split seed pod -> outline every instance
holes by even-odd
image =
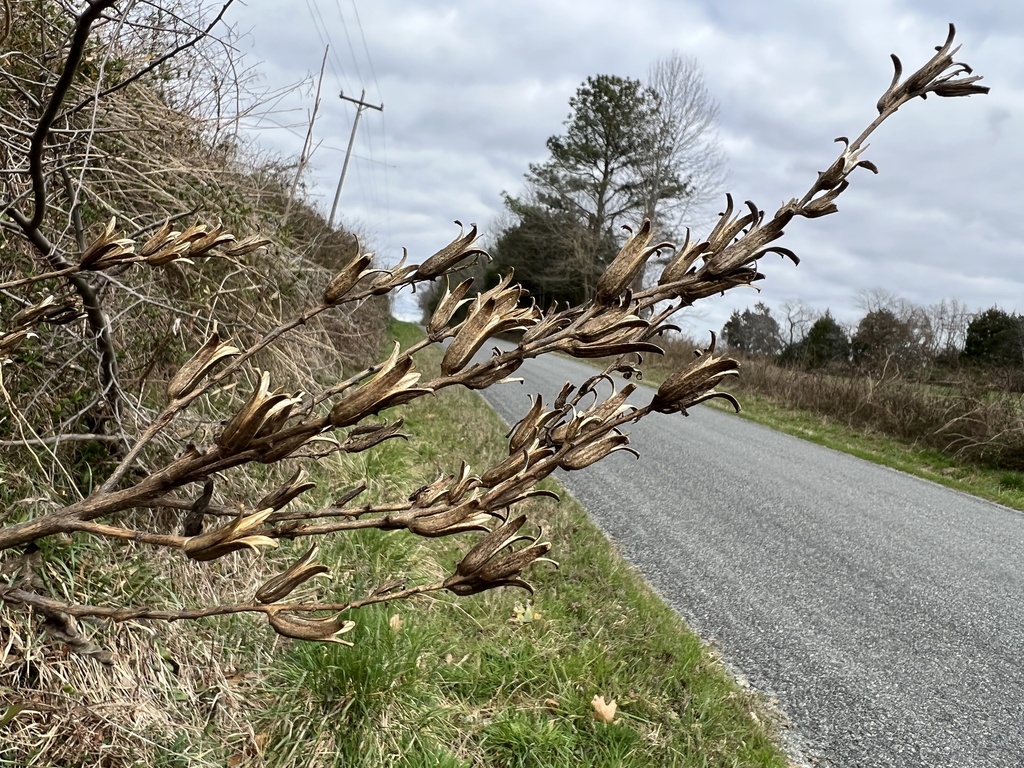
[[[183,548],[189,558],[199,561],[213,560],[232,552],[247,548],[256,551],[260,547],[278,547],[277,541],[265,535],[250,533],[255,529],[262,525],[274,510],[267,509],[250,515],[241,515],[228,524],[199,535],[191,537],[185,541]]]
[[[340,639],[340,636],[352,630],[355,626],[355,622],[340,619],[340,615],[321,619],[310,618],[292,613],[276,612],[268,613],[269,623],[278,634],[290,638],[309,641],[331,642],[352,647],[353,643]]]
[[[318,575],[328,573],[329,567],[314,561],[319,545],[314,544],[293,564],[284,572],[270,579],[259,588],[255,595],[257,601],[266,604],[272,603],[287,597],[295,588]]]
[[[185,396],[192,392],[195,388],[212,370],[220,361],[239,354],[240,350],[226,342],[222,342],[215,324],[210,336],[204,344],[189,361],[182,366],[170,381],[167,388],[167,395],[170,400],[175,400]]]

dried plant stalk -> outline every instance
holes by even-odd
[[[655,242],[650,222],[643,222],[598,282],[593,302],[543,312],[510,277],[473,297],[469,280],[447,291],[427,327],[426,340],[342,381],[305,380],[273,389],[269,370],[254,366],[285,347],[298,330],[407,286],[450,276],[481,254],[475,225],[421,263],[380,269],[357,242],[306,307],[290,318],[227,339],[209,314],[211,330],[183,364],[170,373],[157,408],[134,407],[130,419],[112,345],[126,333],[103,308],[103,287],[143,274],[185,281],[199,269],[221,270],[227,283],[233,266],[271,242],[259,235],[238,238],[220,221],[178,227],[165,212],[134,234],[113,215],[91,240],[78,231],[73,249],[56,227],[57,182],[64,182],[53,147],[57,124],[92,141],[96,128],[74,122],[92,95],[67,108],[93,22],[114,6],[112,0],[94,0],[74,23],[59,76],[46,90],[41,116],[7,131],[6,150],[23,152],[2,201],[4,228],[47,271],[33,274],[32,268],[0,285],[7,292],[42,284],[73,289],[25,305],[5,319],[0,335],[0,358],[16,367],[25,360],[16,353],[46,328],[85,316],[107,362],[90,402],[101,436],[112,438],[114,467],[98,487],[81,488],[80,498],[18,517],[0,509],[1,601],[52,617],[173,621],[243,613],[262,614],[274,631],[289,638],[344,643],[356,608],[444,590],[463,596],[507,585],[531,590],[525,572],[550,554],[542,532],[524,534],[529,522],[516,506],[540,494],[535,485],[557,468],[579,470],[629,447],[625,428],[653,412],[678,413],[713,397],[736,400],[716,387],[739,369],[736,360],[715,355],[715,341],[692,363],[668,378],[646,405],[632,405],[639,392],[632,383],[617,391],[611,373],[637,374],[644,354],[660,354],[658,339],[675,313],[700,300],[760,280],[759,261],[770,252],[798,261],[790,250],[774,245],[792,218],[830,215],[856,168],[878,171],[862,157],[870,133],[913,97],[985,94],[968,66],[954,61],[953,33],[922,68],[905,79],[895,56],[895,76],[878,103],[878,117],[852,142],[842,137],[843,151],[800,198],[788,202],[770,217],[751,202],[737,212],[730,196],[718,223],[704,240],[689,237],[681,247]],[[249,599],[188,607],[130,604],[115,592],[103,606],[48,595],[32,577],[40,541],[72,532],[162,549],[202,563],[243,550],[258,554],[282,539],[311,538],[363,528],[398,529],[426,538],[479,532],[452,573],[435,581],[338,600],[288,599],[294,590],[329,569],[315,560],[315,545],[284,571],[255,586]],[[360,453],[401,435],[402,422],[368,421],[382,412],[450,387],[484,388],[513,375],[523,362],[555,351],[581,358],[617,358],[605,370],[575,388],[568,385],[549,409],[539,397],[510,434],[508,456],[493,467],[461,467],[393,504],[354,504],[366,485],[351,489],[332,508],[301,507],[301,496],[314,487],[297,474],[280,487],[233,506],[213,503],[214,481],[248,465],[276,465],[293,457]],[[426,379],[412,358],[417,351],[450,338],[437,375]],[[670,252],[656,284],[641,290],[629,290],[653,254]],[[515,347],[475,363],[477,353],[496,333],[523,332]],[[116,174],[96,173],[96,185],[63,191],[73,202],[80,193],[100,199]],[[176,531],[162,525],[158,509],[185,512]],[[233,387],[246,399],[218,411],[218,398]],[[99,98],[114,98],[127,84],[104,89]],[[204,490],[192,500],[188,486],[199,483]],[[17,141],[18,130],[32,137],[27,146]]]

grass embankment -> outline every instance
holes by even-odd
[[[743,409],[739,416],[792,435],[977,496],[1024,511],[1024,473],[1008,470],[990,469],[963,462],[934,449],[924,449],[883,435],[855,430],[826,416],[785,406],[762,396],[738,392]]]
[[[529,574],[537,595],[505,589],[465,598],[443,595],[355,611],[351,647],[285,642],[256,617],[242,615],[197,622],[81,624],[98,645],[75,652],[25,613],[0,609],[0,764],[3,768],[153,765],[197,768],[265,766],[271,768],[586,766],[784,766],[770,723],[753,694],[738,687],[719,662],[621,559],[572,499],[536,501],[528,510],[533,524],[544,524],[561,571],[542,564]],[[211,565],[192,563],[168,551],[77,536],[47,541],[39,577],[60,598],[103,604],[119,593],[132,605],[160,604],[185,607],[248,600],[253,588],[288,565],[308,542],[284,543],[278,550],[230,555]],[[390,441],[367,453],[302,463],[318,486],[296,503],[323,507],[364,477],[370,486],[362,500],[400,499],[464,459],[479,472],[506,455],[505,426],[474,392],[450,390],[400,408],[411,442]],[[320,560],[332,566],[332,575],[300,588],[302,595],[351,599],[394,581],[431,582],[451,570],[474,536],[429,541],[400,532],[365,530],[322,540]],[[289,475],[295,467],[257,468],[224,478],[219,487],[227,500],[256,499]],[[592,702],[596,695],[619,704],[611,723],[597,720]],[[395,323],[391,330],[408,347],[419,335],[415,326]],[[438,354],[427,349],[418,362],[422,371],[437,365]]]
[[[268,765],[405,766],[785,766],[754,695],[738,687],[717,660],[617,554],[576,503],[565,495],[560,503],[542,500],[530,507],[531,521],[544,524],[561,569],[537,566],[529,576],[537,591],[533,597],[520,590],[498,590],[467,598],[441,597],[359,611],[354,615],[353,648],[297,644],[280,654],[266,683],[274,701],[253,719]],[[410,443],[391,441],[364,457],[317,469],[320,480],[365,472],[374,494],[412,488],[458,466],[462,458],[478,471],[506,455],[505,426],[474,392],[446,391],[403,410]],[[336,587],[346,595],[393,578],[435,578],[457,563],[459,541],[424,541],[404,534],[367,531],[328,544],[323,559],[335,561]],[[593,697],[617,700],[618,710],[612,723],[595,718]],[[406,346],[418,331],[405,323],[394,327]]]
[[[758,380],[766,378],[755,373],[755,382],[750,384],[749,365],[741,367],[740,378],[723,386],[738,397],[743,408],[739,416],[785,433],[938,483],[942,485],[1024,511],[1024,472],[986,466],[982,463],[964,459],[964,455],[983,455],[982,450],[964,454],[922,446],[923,439],[895,437],[871,425],[810,409],[795,407],[787,402],[786,393],[780,398],[767,396],[758,385]],[[656,386],[674,370],[692,360],[681,350],[671,350],[664,359],[651,359],[645,369],[645,381]],[[974,426],[985,425],[976,410],[961,417],[965,422],[970,417]],[[732,407],[714,399],[708,405],[733,413]],[[831,407],[857,412],[858,403],[842,406],[832,403]],[[799,381],[811,380],[812,374],[796,374]],[[843,386],[848,397],[855,387]],[[839,397],[842,392],[831,392],[832,398]],[[1003,433],[1000,438],[1019,439]],[[907,394],[907,385],[902,385],[903,395]],[[861,415],[867,410],[861,402]],[[817,400],[829,400],[819,394]],[[947,423],[954,417],[946,415]],[[938,416],[935,423],[943,423]]]

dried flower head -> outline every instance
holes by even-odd
[[[535,322],[539,315],[534,305],[522,309],[518,306],[525,293],[520,286],[509,286],[512,278],[511,272],[495,287],[479,295],[473,302],[466,320],[458,329],[453,340],[444,354],[441,365],[442,372],[451,375],[463,369],[488,339],[499,333],[527,328]]]
[[[266,436],[269,432],[264,428],[269,424],[277,424],[282,414],[287,414],[293,406],[301,403],[301,396],[284,394],[281,389],[271,392],[269,388],[269,372],[265,371],[261,375],[259,385],[244,405],[227,423],[217,438],[217,442],[225,451],[232,453],[243,450],[258,436]]]
[[[216,322],[210,336],[204,344],[189,361],[184,364],[172,378],[167,387],[167,395],[170,400],[175,400],[190,394],[220,361],[240,354],[240,349],[220,340]]]
[[[426,328],[427,337],[432,341],[441,341],[454,333],[449,325],[458,310],[471,300],[464,298],[473,282],[473,278],[467,278],[452,290],[446,285],[445,293],[439,302]]]
[[[653,234],[650,220],[645,218],[640,229],[628,239],[612,262],[608,266],[596,284],[596,301],[601,304],[611,303],[627,290],[643,269],[650,257],[661,250],[674,248],[673,243],[662,242],[650,247]]]
[[[101,270],[124,262],[134,255],[134,240],[123,237],[115,237],[116,219],[112,217],[102,232],[86,249],[81,255],[79,264],[82,269]]]
[[[450,243],[423,262],[415,272],[415,280],[429,280],[441,275],[456,267],[459,263],[471,256],[486,255],[484,250],[472,246],[477,238],[477,227],[475,223],[470,225],[472,229],[466,234],[461,221],[454,221],[460,228],[460,235]]]
[[[274,610],[267,614],[270,625],[280,635],[298,640],[328,642],[344,645],[351,647],[353,643],[340,639],[341,635],[348,633],[355,627],[355,622],[341,619],[340,614],[332,617],[322,618],[311,618],[300,614]]]
[[[429,393],[429,389],[415,387],[421,374],[413,372],[413,360],[409,355],[401,354],[400,344],[396,342],[392,354],[373,378],[343,397],[331,410],[329,420],[334,427],[345,427],[356,423],[367,416],[375,414],[389,407],[403,403],[421,395]]]
[[[531,585],[521,578],[522,571],[534,562],[543,561],[556,564],[544,557],[550,550],[550,543],[540,541],[543,531],[532,537],[517,535],[525,520],[525,516],[520,516],[505,523],[490,533],[471,549],[458,565],[455,572],[444,581],[445,588],[458,595],[469,595],[497,587],[514,586],[533,592]],[[528,542],[527,546],[517,550],[512,548],[519,542]]]
[[[303,555],[284,572],[270,579],[259,588],[255,595],[257,601],[266,604],[273,603],[286,597],[297,587],[318,575],[329,573],[328,567],[315,561],[318,548],[318,544],[313,544]]]
[[[241,514],[233,521],[215,529],[187,539],[182,547],[189,558],[199,561],[209,561],[239,550],[248,549],[256,551],[261,547],[278,547],[277,541],[265,535],[251,533],[263,524],[274,510],[268,509],[248,515]]]
[[[731,394],[717,391],[713,388],[725,377],[738,375],[739,364],[735,359],[724,357],[714,357],[716,338],[713,332],[711,343],[706,350],[697,353],[698,357],[695,362],[668,377],[659,388],[651,404],[653,410],[664,413],[686,412],[687,408],[713,398],[722,398],[731,403],[738,413],[740,407],[738,402]]]

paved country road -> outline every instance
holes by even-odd
[[[767,429],[709,408],[698,408],[688,417],[655,415],[629,428],[640,461],[622,452],[592,467],[560,478],[627,558],[702,637],[715,643],[729,663],[756,687],[777,697],[807,758],[814,764],[835,766],[956,768],[1024,766],[1024,514]],[[542,391],[549,406],[566,379],[578,383],[594,372],[574,361],[555,358],[528,362],[519,372],[527,384],[504,384],[486,391],[487,399],[507,421],[516,421],[529,408],[528,393]]]

